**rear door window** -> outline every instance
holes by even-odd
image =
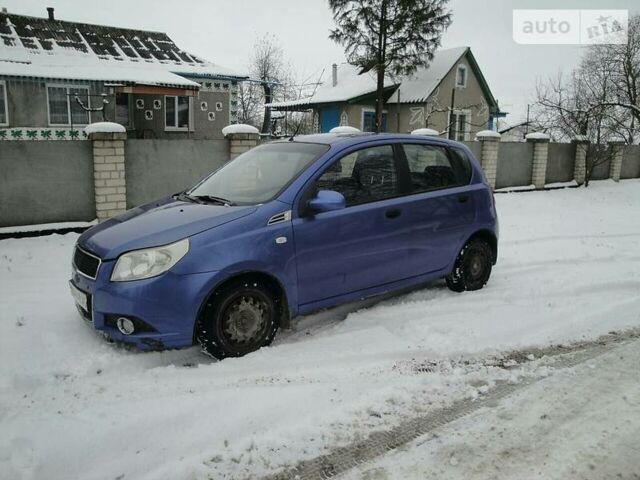
[[[372,202],[396,196],[398,195],[398,177],[395,164],[394,150],[391,145],[383,145],[361,149],[346,155],[332,165],[320,176],[316,182],[317,189],[332,190],[341,193],[345,198],[347,206]]]
[[[468,183],[470,170],[466,172],[461,158],[444,147],[432,145],[416,144],[404,144],[403,147],[408,164],[413,192],[420,192],[460,186]],[[467,170],[470,168],[467,161]]]

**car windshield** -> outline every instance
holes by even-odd
[[[328,150],[329,146],[322,144],[291,142],[278,142],[259,146],[239,156],[215,172],[193,188],[187,193],[191,197],[196,197],[204,199],[218,199],[230,204],[256,204],[263,203],[272,199],[305,168],[313,161]]]

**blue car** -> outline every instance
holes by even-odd
[[[320,134],[294,137],[261,145],[231,161],[189,189],[159,201],[143,205],[89,229],[80,236],[74,251],[71,292],[82,315],[98,330],[117,340],[145,349],[178,348],[200,342],[206,351],[217,358],[244,355],[270,343],[279,327],[287,327],[293,317],[335,305],[414,286],[442,277],[453,291],[478,290],[486,284],[497,258],[498,224],[493,193],[471,151],[462,144],[434,137],[387,134]]]

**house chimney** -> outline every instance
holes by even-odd
[[[338,80],[338,75],[337,71],[338,67],[337,64],[334,63],[332,66],[332,85],[333,87],[337,86]]]
[[[54,8],[52,7],[47,7],[48,17],[49,20],[55,20],[54,13]]]

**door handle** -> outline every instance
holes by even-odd
[[[469,199],[470,198],[468,194],[458,195],[458,202],[461,203],[466,203]]]
[[[399,217],[401,214],[401,210],[397,208],[394,208],[390,209],[385,212],[385,216],[390,219],[393,219]]]

